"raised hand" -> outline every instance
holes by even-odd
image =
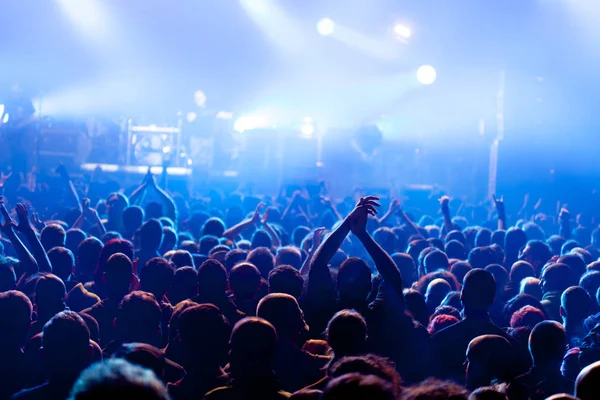
[[[38,213],[33,213],[32,212],[31,221],[37,230],[40,231],[46,226],[45,222],[40,217]]]
[[[33,229],[30,222],[27,207],[22,203],[17,203],[16,207],[16,211],[19,221],[17,228],[19,231],[24,233],[31,232]]]
[[[502,197],[498,199],[495,195],[492,195],[495,206],[499,214],[504,213],[505,211],[504,203],[504,199],[502,195]]]
[[[264,225],[268,223],[269,219],[270,211],[272,209],[268,208],[267,208],[261,220],[261,223]]]
[[[316,250],[321,244],[323,239],[323,234],[325,231],[325,227],[321,227],[314,230],[313,235],[313,239],[312,248]]]
[[[2,232],[7,233],[12,232],[12,229],[16,226],[13,221],[4,203],[4,198],[0,196],[0,211],[3,216],[3,222],[1,226]]]
[[[568,209],[566,203],[561,209],[559,215],[559,221],[562,222],[566,222],[570,220],[571,216],[570,212]]]
[[[450,208],[449,207],[450,197],[446,195],[445,195],[438,199],[438,200],[443,211]]]
[[[360,199],[353,211],[349,214],[348,219],[350,226],[350,230],[357,236],[365,232],[366,232],[366,224],[368,220],[369,215],[375,216],[378,212],[377,207],[381,207],[378,202],[379,198],[374,196],[368,196]]]
[[[0,173],[0,187],[3,187],[10,178],[12,175],[12,171],[8,174]]]
[[[252,224],[253,223],[256,223],[260,221],[261,217],[260,213],[265,206],[265,203],[262,202],[257,205],[257,206],[251,219]]]

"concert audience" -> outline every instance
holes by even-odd
[[[597,264],[598,218],[581,216],[574,231],[569,228],[567,210],[538,227],[536,215],[507,214],[502,200],[493,201],[489,215],[499,219],[472,220],[475,214],[451,215],[449,199],[441,198],[439,220],[414,209],[404,212],[398,200],[368,196],[337,202],[330,197],[308,196],[303,190],[273,198],[217,193],[198,199],[177,195],[177,201],[148,174],[134,191],[95,193],[74,209],[70,194],[53,205],[39,200],[40,193],[24,190],[20,199],[4,199],[0,207],[3,216],[0,269],[0,399],[50,399],[143,398],[180,400],[203,399],[495,399],[598,398],[600,365],[600,273]],[[379,217],[380,203],[389,203],[389,211]],[[36,211],[50,221],[46,224],[32,214]]]

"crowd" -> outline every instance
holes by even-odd
[[[22,186],[3,197],[0,256],[0,400],[141,398],[182,400],[201,399],[478,399],[594,399],[600,397],[600,261],[600,229],[598,216],[575,215],[563,208],[557,216],[517,212],[507,215],[503,199],[495,199],[485,214],[461,205],[462,215],[452,217],[450,198],[442,196],[438,214],[426,215],[417,208],[405,209],[399,200],[365,195],[333,200],[324,186],[309,195],[301,188],[290,196],[260,197],[212,190],[209,196],[195,199],[166,191],[149,172],[139,187],[114,191],[102,197],[80,188],[63,166],[58,167],[58,187]]]

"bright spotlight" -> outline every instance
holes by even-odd
[[[335,23],[329,18],[323,18],[318,21],[317,26],[317,30],[320,35],[325,36],[331,35],[334,32],[335,28]]]
[[[312,137],[315,132],[315,127],[312,123],[306,122],[301,125],[300,130],[302,136],[310,138],[311,137]]]
[[[396,24],[394,27],[394,33],[400,38],[407,39],[411,37],[412,36],[412,32],[410,28],[404,25],[400,24]]]
[[[417,79],[421,84],[425,85],[429,85],[433,84],[436,80],[437,74],[435,69],[430,65],[422,65],[417,71]]]
[[[242,116],[235,121],[234,126],[234,130],[240,133],[250,130],[260,128],[265,128],[269,126],[269,120],[266,116],[256,115],[245,115],[247,116]]]

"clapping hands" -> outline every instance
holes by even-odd
[[[380,207],[379,198],[374,196],[368,196],[360,199],[352,212],[348,215],[347,219],[350,225],[350,230],[357,236],[366,232],[366,226],[369,215],[375,216],[378,212],[377,207]]]

